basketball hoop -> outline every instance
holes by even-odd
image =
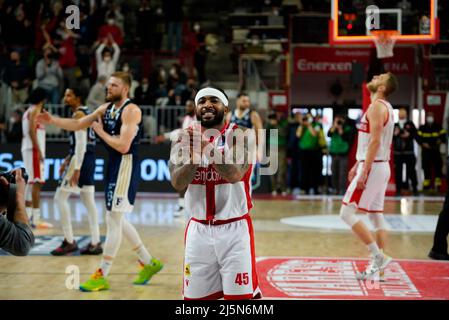
[[[393,54],[393,49],[397,39],[397,37],[400,33],[396,30],[374,30],[370,32],[374,37],[374,42],[376,46],[377,56],[378,59],[393,57],[394,53]]]

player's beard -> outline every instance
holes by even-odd
[[[381,85],[377,85],[372,82],[369,82],[367,85],[367,89],[372,93],[373,93],[377,92],[378,88]]]
[[[199,112],[196,116],[200,121],[202,126],[206,128],[211,128],[218,125],[222,123],[224,118],[224,110],[218,110],[220,111],[215,110],[215,114],[213,118],[210,120],[204,120],[200,110]]]
[[[114,94],[116,95],[110,94],[112,95],[107,95],[106,100],[107,102],[111,102],[114,103],[120,101],[122,99],[122,95],[120,94]]]

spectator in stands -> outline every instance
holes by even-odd
[[[115,25],[120,29],[121,35],[125,35],[124,22],[125,18],[121,11],[121,6],[115,2],[111,1],[109,4],[109,7],[107,11],[106,10],[105,18],[109,26],[110,24],[111,26],[109,19],[114,19],[114,21],[113,25]]]
[[[414,151],[414,142],[417,137],[417,131],[412,121],[408,120],[408,113],[406,108],[399,108],[399,121],[395,124],[394,131],[393,142],[394,154],[396,190],[396,195],[401,196],[401,189],[405,186],[408,186],[408,180],[411,181],[414,195],[418,195],[417,185],[416,158]],[[405,163],[407,177],[405,185],[403,181],[403,167]]]
[[[270,157],[276,156],[278,160],[278,169],[275,174],[271,175],[271,187],[272,195],[276,196],[280,192],[284,197],[287,193],[287,181],[286,183],[287,175],[287,145],[288,125],[288,121],[285,116],[285,113],[279,109],[268,117],[269,121],[267,125],[267,130],[276,129],[278,130],[278,135],[276,139],[272,139],[270,134],[269,145],[277,145],[277,154],[275,155],[270,154]]]
[[[182,41],[182,31],[184,14],[183,11],[183,6],[184,0],[163,0],[163,10],[167,23],[168,34],[167,51],[174,52],[177,56],[180,52]]]
[[[10,54],[10,63],[5,67],[3,79],[11,93],[11,99],[10,101],[11,105],[19,104],[23,104],[28,97],[30,84],[31,84],[31,71],[29,67],[21,61],[21,56],[19,52],[14,50]]]
[[[1,24],[4,27],[5,37],[4,39],[6,43],[12,46],[30,46],[33,42],[33,38],[34,32],[31,20],[27,18],[25,12],[23,3],[19,3],[15,8],[11,5],[7,6],[7,15],[5,18],[5,22]]]
[[[6,135],[6,139],[8,143],[21,143],[22,139],[22,111],[19,109],[15,109],[11,115],[7,124],[5,135]]]
[[[134,99],[135,95],[135,91],[138,86],[140,85],[136,78],[135,70],[130,68],[130,66],[128,62],[124,62],[121,68],[121,71],[129,73],[131,76],[131,84],[129,92],[129,97],[130,99]]]
[[[187,77],[186,72],[182,71],[181,66],[177,63],[173,63],[170,68],[169,73],[167,84],[169,90],[174,88],[176,94],[180,95],[186,88]]]
[[[194,100],[194,98],[197,92],[197,88],[195,79],[193,78],[189,78],[187,81],[186,89],[182,92],[182,100],[183,104],[186,104],[188,100]]]
[[[98,37],[98,41],[102,42],[105,39],[107,39],[109,43],[108,44],[113,46],[114,42],[119,46],[123,45],[124,40],[123,39],[123,35],[121,30],[118,25],[117,27],[115,15],[111,13],[106,17],[106,24],[102,25],[100,28]]]
[[[442,128],[441,124],[435,122],[434,114],[431,112],[426,113],[426,121],[424,125],[421,125],[418,131],[418,141],[420,142],[422,149],[422,168],[424,172],[424,176],[423,189],[429,191],[431,187],[432,171],[434,174],[434,189],[438,192],[441,187],[442,181],[441,182],[442,174],[442,164],[443,166],[440,150],[441,144],[446,143],[446,131]]]
[[[96,108],[105,102],[106,96],[106,84],[107,80],[106,76],[102,75],[100,75],[97,81],[90,91],[87,98],[86,103],[90,108],[94,109]]]
[[[150,0],[142,0],[139,8],[137,14],[137,34],[140,45],[141,48],[145,49],[154,48],[153,37],[156,30],[155,13],[150,5]]]
[[[287,142],[287,156],[289,159],[290,164],[288,170],[289,183],[288,184],[293,194],[298,194],[300,185],[299,182],[300,176],[299,178],[300,171],[299,167],[300,163],[299,154],[300,151],[299,146],[299,139],[296,135],[297,130],[301,126],[303,115],[299,111],[294,113],[294,118],[289,124]]]
[[[345,117],[341,114],[337,114],[334,119],[333,125],[328,132],[328,137],[331,139],[329,151],[332,158],[332,186],[336,195],[343,195],[346,189],[348,170],[348,153],[349,153],[353,138],[353,132],[351,126],[347,125]]]
[[[111,35],[107,38],[104,38],[101,44],[97,48],[95,53],[96,57],[97,69],[97,76],[103,75],[107,78],[116,71],[117,63],[119,59],[120,55],[120,48],[118,44],[114,40]],[[112,54],[110,48],[105,46],[109,43],[107,42],[111,42],[113,50]]]
[[[196,22],[193,26],[195,37],[195,42],[194,65],[197,72],[198,82],[199,80],[200,85],[204,83],[207,80],[205,67],[207,62],[208,52],[207,47],[205,41],[206,37],[205,33],[201,29],[200,23]]]
[[[136,88],[135,92],[135,96],[134,100],[137,105],[154,105],[155,103],[154,97],[151,91],[148,77],[144,77],[141,81],[141,84]]]
[[[60,93],[63,80],[63,75],[62,70],[57,59],[57,53],[53,47],[47,45],[44,49],[44,55],[42,59],[37,62],[36,69],[36,75],[38,82],[38,86],[46,90],[47,94],[47,102],[54,104],[58,104],[60,101]]]
[[[57,34],[61,37],[61,41],[59,43],[59,51],[60,55],[59,59],[59,63],[63,71],[64,79],[64,87],[72,88],[77,86],[76,79],[76,69],[77,63],[75,49],[75,39],[79,39],[79,35],[75,34],[72,30],[68,29],[65,22],[61,22],[59,31],[57,29]]]
[[[303,117],[302,121],[302,125],[298,127],[296,134],[299,139],[300,157],[300,176],[301,178],[300,183],[301,187],[307,195],[312,190],[313,194],[320,194],[318,189],[322,174],[320,170],[322,161],[321,154],[321,148],[319,142],[319,138],[322,128],[320,124],[316,122],[310,113]]]

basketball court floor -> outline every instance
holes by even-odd
[[[390,230],[387,253],[397,259],[386,269],[386,282],[367,283],[355,280],[355,272],[366,266],[368,254],[366,249],[339,220],[340,198],[315,196],[287,197],[255,196],[253,214],[260,287],[266,299],[449,299],[449,262],[436,262],[427,258],[427,254],[432,245],[433,232],[438,214],[442,206],[443,198],[387,198],[385,209],[387,223]],[[176,195],[150,194],[140,193],[134,212],[127,217],[137,228],[152,255],[163,261],[165,268],[145,286],[135,286],[130,283],[138,270],[136,258],[125,239],[115,260],[110,275],[111,290],[93,293],[84,293],[72,288],[74,276],[79,269],[80,281],[85,280],[99,264],[100,256],[79,256],[53,257],[48,253],[60,243],[62,234],[58,210],[53,207],[52,193],[45,193],[42,205],[43,216],[55,225],[54,230],[36,230],[36,245],[28,257],[0,256],[0,299],[162,299],[166,300],[181,299],[183,267],[183,244],[185,220],[172,217],[177,205]],[[90,239],[86,211],[76,196],[70,200],[72,213],[74,231],[81,245]],[[99,192],[96,198],[100,217],[101,235],[105,234],[103,198]]]

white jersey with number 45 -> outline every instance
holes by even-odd
[[[389,161],[390,157],[394,128],[393,109],[392,105],[388,102],[379,98],[376,102],[379,102],[385,105],[388,111],[388,117],[384,123],[384,127],[382,131],[381,138],[381,142],[376,155],[375,161]],[[363,116],[360,123],[358,125],[358,143],[356,157],[357,161],[365,161],[367,152],[369,143],[371,139],[371,135],[370,124],[367,115],[369,108],[373,107],[373,102]]]

